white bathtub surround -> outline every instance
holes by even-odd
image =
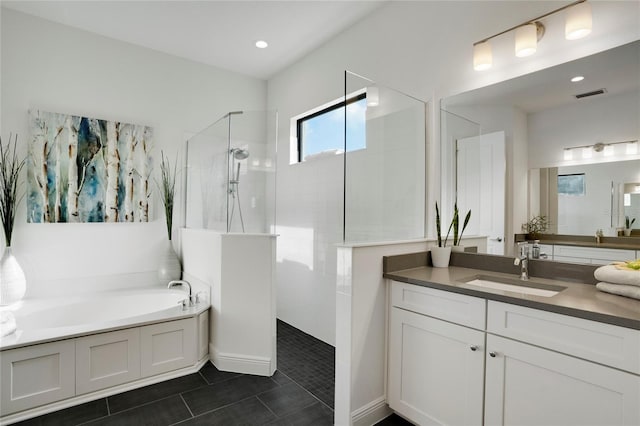
[[[17,326],[16,333],[0,339],[1,354],[0,359],[1,388],[0,423],[8,424],[95,399],[198,371],[207,359],[209,305],[203,296],[201,304],[183,309],[181,302],[187,295],[186,291],[142,288],[136,290],[103,292],[92,295],[70,296],[53,299],[26,299],[2,310],[15,315]]]
[[[386,324],[388,291],[383,276],[382,256],[386,256],[426,251],[437,243],[432,240],[414,240],[410,241],[375,243],[338,246],[338,259],[336,307],[336,332],[335,425],[373,425],[391,413],[386,403],[386,368],[387,358],[386,345],[387,335]],[[478,246],[479,250],[486,249],[486,237],[479,238],[465,237],[463,242],[468,246]]]
[[[276,234],[230,234],[209,230],[182,228],[182,248],[184,275],[187,279],[195,278],[208,284],[211,289],[211,307],[209,353],[213,363],[219,370],[266,376],[271,376],[276,370],[276,329],[275,264]]]
[[[4,306],[9,305],[22,299],[26,292],[26,280],[25,275],[10,246],[4,248],[0,263],[0,306]]]

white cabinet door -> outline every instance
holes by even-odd
[[[486,382],[485,395],[485,425],[530,425],[534,426],[557,425],[569,426],[640,425],[640,376],[635,375],[555,352],[489,334],[487,338]]]
[[[140,333],[139,328],[133,328],[113,332],[97,334],[76,339],[76,387],[77,395],[113,386],[135,380],[140,378]]]
[[[0,415],[5,415],[19,411],[71,397],[75,395],[75,346],[73,339],[2,351],[0,357],[1,388],[0,392],[1,396]]]
[[[155,324],[140,328],[141,346],[141,364],[142,378],[193,365],[196,361],[197,347],[196,317],[186,319]]]
[[[411,420],[421,425],[478,425],[482,424],[484,363],[484,332],[453,324],[397,308],[391,308],[390,316],[389,367],[389,388],[388,401],[391,408]]]

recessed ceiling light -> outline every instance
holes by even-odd
[[[584,76],[576,76],[572,78],[571,77],[571,82],[578,82],[584,80]]]
[[[268,47],[268,43],[266,41],[262,40],[258,40],[257,42],[256,40],[255,46],[258,48],[263,49],[267,47]]]

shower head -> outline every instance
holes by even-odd
[[[239,160],[243,160],[249,157],[249,151],[246,149],[236,148],[234,148],[230,150],[235,159]]]

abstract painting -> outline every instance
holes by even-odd
[[[147,126],[35,110],[29,112],[31,136],[28,155],[27,219],[32,223],[87,222],[149,222],[149,184],[152,168],[152,158],[150,154],[153,143],[153,130]]]

